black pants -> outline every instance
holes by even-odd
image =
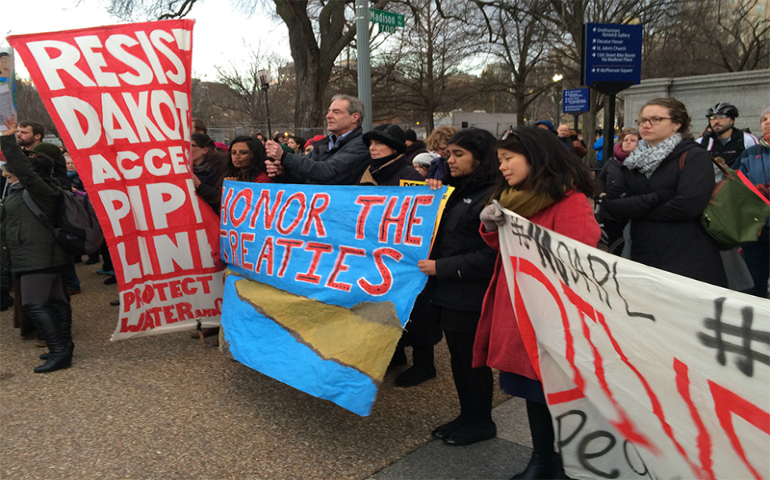
[[[409,346],[418,347],[432,347],[441,341],[442,337],[442,331],[440,323],[440,310],[430,304],[429,297],[423,292],[418,295],[410,315],[410,319],[406,326],[399,343],[400,348]]]
[[[742,245],[744,259],[751,274],[755,286],[744,293],[764,298],[768,298],[768,277],[770,274],[770,228],[766,225],[762,230],[759,239],[755,242],[753,242]]]
[[[102,243],[100,250],[103,260],[103,264],[102,269],[105,271],[113,271],[114,268],[106,241]]]
[[[460,312],[440,307],[433,307],[440,316],[451,358],[451,368],[461,408],[461,416],[475,422],[491,422],[491,413],[493,389],[493,376],[490,367],[472,368],[475,332],[478,321],[479,313]],[[447,329],[448,324],[455,326],[464,325],[463,331],[458,331],[454,328]]]
[[[528,419],[533,443],[533,450],[540,458],[545,459],[553,457],[556,453],[554,449],[554,442],[555,436],[552,419],[547,404],[527,400],[526,403]]]
[[[64,288],[64,284],[61,273],[46,271],[45,273],[31,272],[21,274],[20,279],[22,298],[21,304],[25,305],[33,303],[44,303],[53,300],[68,301]]]

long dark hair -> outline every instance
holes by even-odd
[[[305,139],[299,136],[293,135],[292,135],[287,138],[293,139],[299,146],[299,152],[296,153],[301,153],[303,152],[306,141]]]
[[[225,177],[234,177],[247,182],[252,182],[258,177],[261,172],[266,172],[265,162],[267,161],[266,151],[262,143],[250,136],[239,136],[231,141],[228,150],[229,157]],[[232,146],[237,143],[245,143],[248,147],[254,157],[249,165],[247,173],[243,173],[240,168],[236,168],[232,162]]]
[[[214,140],[204,133],[192,133],[191,138],[193,143],[199,147],[208,149],[207,153],[204,154],[204,163],[207,163],[215,172],[224,173],[227,165],[225,154],[216,147]]]
[[[535,127],[517,127],[506,139],[499,142],[497,148],[506,150],[523,155],[526,159],[531,169],[529,175],[515,189],[520,190],[526,190],[538,195],[545,194],[556,200],[560,200],[566,196],[566,190],[575,190],[591,197],[594,191],[594,186],[590,171],[584,163],[549,131]],[[512,188],[503,177],[499,175],[491,199],[499,199],[502,193]]]
[[[478,164],[473,172],[468,177],[467,181],[483,183],[491,183],[500,175],[497,166],[496,152],[495,147],[496,139],[491,133],[485,130],[476,128],[468,128],[456,132],[447,142],[447,148],[451,145],[456,145],[470,152],[473,158]],[[457,181],[447,170],[441,182],[446,184],[451,185]]]

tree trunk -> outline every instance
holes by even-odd
[[[434,116],[435,112],[431,111],[426,111],[426,119],[427,123],[426,130],[426,135],[430,135],[430,134],[435,128]]]
[[[355,35],[355,23],[346,29],[345,14],[346,2],[340,1],[329,2],[321,10],[318,17],[320,46],[307,11],[308,0],[274,0],[277,14],[282,18],[290,32],[289,41],[297,79],[297,88],[295,98],[295,113],[294,118],[296,128],[309,128],[323,125],[323,115],[325,111],[325,95],[332,69],[337,56],[351,41]]]
[[[527,104],[525,98],[525,94],[519,93],[517,89],[516,100],[517,126],[524,126],[526,123],[526,116]]]
[[[348,25],[345,18],[346,1],[336,0],[325,3],[318,14],[318,36],[308,15],[308,0],[274,0],[276,11],[285,23],[290,33],[289,42],[297,79],[297,87],[295,99],[295,128],[310,128],[324,125],[324,115],[327,107],[325,95],[334,64],[339,54],[351,43],[356,33],[355,23]],[[387,4],[389,0],[379,0],[372,8],[381,8]]]
[[[297,84],[295,96],[295,110],[294,121],[297,128],[318,126],[320,122],[320,98],[318,84],[319,74],[320,52],[316,41],[311,22],[307,15],[307,1],[299,1],[287,2],[279,0],[275,0],[276,11],[283,20],[290,32],[289,39],[291,53],[293,58]]]

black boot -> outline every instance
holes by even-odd
[[[525,470],[512,477],[511,480],[520,479],[568,479],[564,471],[562,463],[561,455],[556,454],[548,458],[544,458],[533,452],[529,462]]]
[[[389,365],[388,368],[391,368],[404,365],[407,363],[407,360],[404,347],[397,346],[395,350]]]
[[[408,369],[397,376],[395,380],[395,385],[399,387],[409,387],[418,385],[426,381],[436,377],[436,372],[434,362],[434,347],[432,346],[413,346],[413,366]]]
[[[71,306],[68,302],[61,300],[54,300],[49,303],[55,311],[57,317],[60,321],[62,336],[62,338],[71,355],[74,353],[74,344],[72,340],[71,326],[72,322],[72,311]],[[50,356],[50,353],[44,353],[38,358],[45,360]]]
[[[468,423],[469,419],[464,417],[461,415],[453,420],[434,429],[431,434],[433,438],[442,440],[449,437],[452,433]]]
[[[466,423],[455,430],[443,439],[444,444],[450,446],[464,446],[491,439],[496,437],[496,425],[492,420],[482,421],[477,420]]]
[[[0,311],[5,311],[13,307],[14,301],[13,297],[6,291],[2,290],[0,293]]]
[[[71,363],[72,354],[62,337],[62,322],[58,316],[59,311],[49,302],[43,303],[33,303],[24,305],[25,310],[35,324],[38,330],[43,336],[49,348],[49,355],[44,365],[34,368],[34,373],[46,373],[70,367]]]
[[[0,311],[5,311],[13,306],[14,300],[10,293],[13,289],[13,283],[12,276],[9,270],[2,265],[0,265]]]

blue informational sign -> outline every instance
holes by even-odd
[[[563,98],[562,100],[563,108],[562,114],[577,114],[584,113],[589,111],[589,104],[590,88],[580,88],[578,89],[567,89],[563,90]]]
[[[585,64],[585,85],[591,85],[596,82],[629,82],[633,84],[641,83],[642,25],[602,24],[590,23],[586,25],[584,58]]]

